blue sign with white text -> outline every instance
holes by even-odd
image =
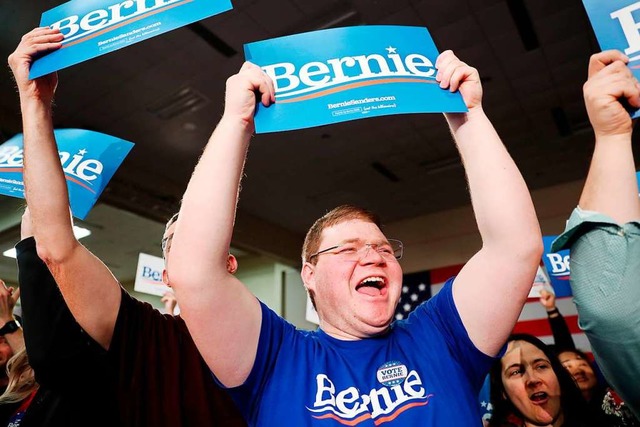
[[[382,26],[358,26],[317,31],[246,44],[244,48],[246,59],[260,66],[272,79],[276,88],[276,103],[267,108],[258,103],[255,119],[256,133],[264,133],[305,128],[376,116],[412,113],[447,112],[467,112],[462,95],[441,89],[435,79],[436,74],[435,63],[439,53],[427,29],[422,27]]]
[[[81,219],[85,218],[116,171],[133,146],[133,143],[101,133],[78,129],[63,129],[54,131],[60,158],[68,189],[71,209],[74,216]],[[23,135],[19,134],[0,145],[0,194],[24,199],[23,166]]]
[[[629,56],[630,60],[628,65],[636,78],[640,80],[640,33],[637,29],[640,25],[640,3],[636,0],[582,0],[599,43],[602,50],[617,49]],[[632,118],[640,117],[640,110],[630,111]]]
[[[230,10],[232,6],[229,0],[72,0],[42,14],[40,25],[59,29],[64,36],[62,48],[36,60],[31,67],[30,74],[31,79],[47,74],[150,38],[214,15]]]
[[[543,236],[543,244],[544,248],[543,257],[543,261],[548,273],[551,284],[557,297],[564,297],[572,295],[570,284],[570,252],[568,249],[557,252],[551,252],[551,245],[558,236]]]

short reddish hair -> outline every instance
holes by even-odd
[[[328,212],[316,221],[307,232],[303,246],[302,253],[302,263],[309,262],[315,265],[315,261],[309,259],[310,256],[318,251],[322,234],[325,229],[346,221],[353,220],[360,220],[373,223],[380,228],[381,224],[378,216],[368,210],[352,205],[341,205]]]

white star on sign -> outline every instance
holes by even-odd
[[[404,311],[408,312],[409,310],[410,312],[411,306],[411,305],[407,303],[408,304],[404,304],[403,307]]]
[[[402,293],[408,293],[409,288],[407,287],[409,286],[403,286],[402,291]]]
[[[390,46],[384,49],[388,51],[388,54],[395,54],[397,48],[395,48]]]
[[[402,320],[404,317],[403,315],[399,313],[400,314],[398,314],[394,317],[398,320]]]
[[[426,289],[426,285],[424,283],[420,283],[418,287],[419,291],[424,291]]]
[[[482,400],[481,405],[483,408],[487,406],[487,402],[483,401]]]
[[[418,295],[414,293],[413,295],[412,293],[410,297],[412,301],[416,301],[418,299]]]
[[[78,155],[79,153],[82,157],[83,156],[86,154],[87,150],[83,149],[82,149],[78,151]]]

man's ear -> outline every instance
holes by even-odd
[[[171,287],[170,283],[169,282],[168,272],[167,272],[166,268],[164,268],[162,274],[162,281],[166,286]]]
[[[301,277],[305,287],[307,290],[311,289],[313,290],[315,286],[314,281],[315,269],[315,265],[308,262],[305,262],[302,268],[301,273]]]
[[[235,256],[231,254],[228,255],[227,264],[227,269],[230,274],[234,274],[237,270],[238,268],[238,264],[237,260]]]

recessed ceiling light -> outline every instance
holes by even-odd
[[[17,258],[16,250],[15,248],[11,248],[3,252],[3,255],[10,258]]]
[[[90,235],[91,235],[91,231],[89,229],[74,225],[73,228],[74,233],[75,237],[79,240]]]

